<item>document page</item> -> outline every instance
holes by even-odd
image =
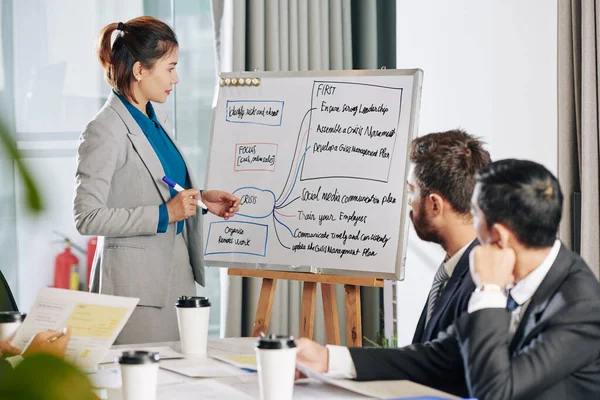
[[[206,399],[225,399],[248,400],[252,400],[252,397],[242,392],[237,390],[230,386],[213,379],[203,379],[195,382],[178,385],[162,386],[158,388],[157,397],[158,400],[166,399],[171,400],[197,400],[201,398]]]
[[[49,329],[60,330],[65,327],[71,329],[71,339],[68,345],[66,356],[66,360],[81,368],[94,368],[110,348],[132,313],[140,299],[135,298],[121,297],[53,288],[41,288],[35,302],[13,340],[14,346],[22,350],[26,347],[35,334]]]
[[[206,357],[190,357],[180,360],[166,360],[160,362],[160,368],[175,372],[189,377],[200,378],[212,378],[237,376],[250,374],[251,373],[234,367],[223,362]]]
[[[383,399],[420,397],[423,396],[435,396],[444,399],[458,399],[458,397],[406,380],[382,381],[359,381],[343,379],[335,379],[316,372],[304,365],[297,362],[295,367],[309,378],[313,379],[373,398]]]
[[[251,371],[257,371],[257,364],[256,355],[253,354],[249,355],[242,355],[233,354],[229,355],[211,355],[211,357],[224,362],[232,365],[238,368],[245,369]]]

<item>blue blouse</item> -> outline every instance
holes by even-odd
[[[181,155],[158,121],[152,105],[149,101],[146,106],[146,112],[148,116],[145,115],[122,96],[115,92],[121,100],[141,129],[151,145],[160,161],[166,176],[182,186],[187,185],[188,179],[188,172],[184,161]],[[162,203],[159,207],[159,218],[157,230],[158,233],[163,233],[167,231],[169,219],[166,204]],[[177,234],[181,233],[184,225],[184,220],[177,222]],[[177,191],[169,187],[172,199],[177,195]]]

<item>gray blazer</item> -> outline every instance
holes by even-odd
[[[176,223],[171,223],[165,233],[157,233],[159,205],[167,202],[171,198],[168,186],[163,183],[164,170],[155,152],[139,126],[119,98],[112,91],[107,102],[82,133],[78,150],[76,180],[74,199],[74,218],[77,230],[84,235],[98,235],[99,239],[94,259],[90,291],[99,293],[140,298],[139,306],[167,307],[169,282],[174,264],[174,248],[176,233]],[[184,236],[187,240],[187,247],[195,281],[204,286],[204,270],[201,250],[202,236],[201,212],[185,221]],[[192,171],[183,152],[172,136],[166,112],[156,107],[156,115],[163,128],[172,139],[184,160],[192,186],[197,188]]]

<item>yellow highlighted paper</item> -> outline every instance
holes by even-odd
[[[224,358],[238,364],[241,364],[249,366],[255,366],[257,365],[256,356],[254,355],[227,355],[222,358]]]
[[[67,321],[66,325],[71,331],[72,336],[88,337],[95,338],[110,339],[116,329],[128,310],[127,308],[104,306],[82,303],[78,303]]]

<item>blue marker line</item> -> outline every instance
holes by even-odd
[[[273,214],[274,217],[276,221],[287,229],[292,237],[294,237],[293,233],[289,227],[283,223],[277,218],[276,214]]]

